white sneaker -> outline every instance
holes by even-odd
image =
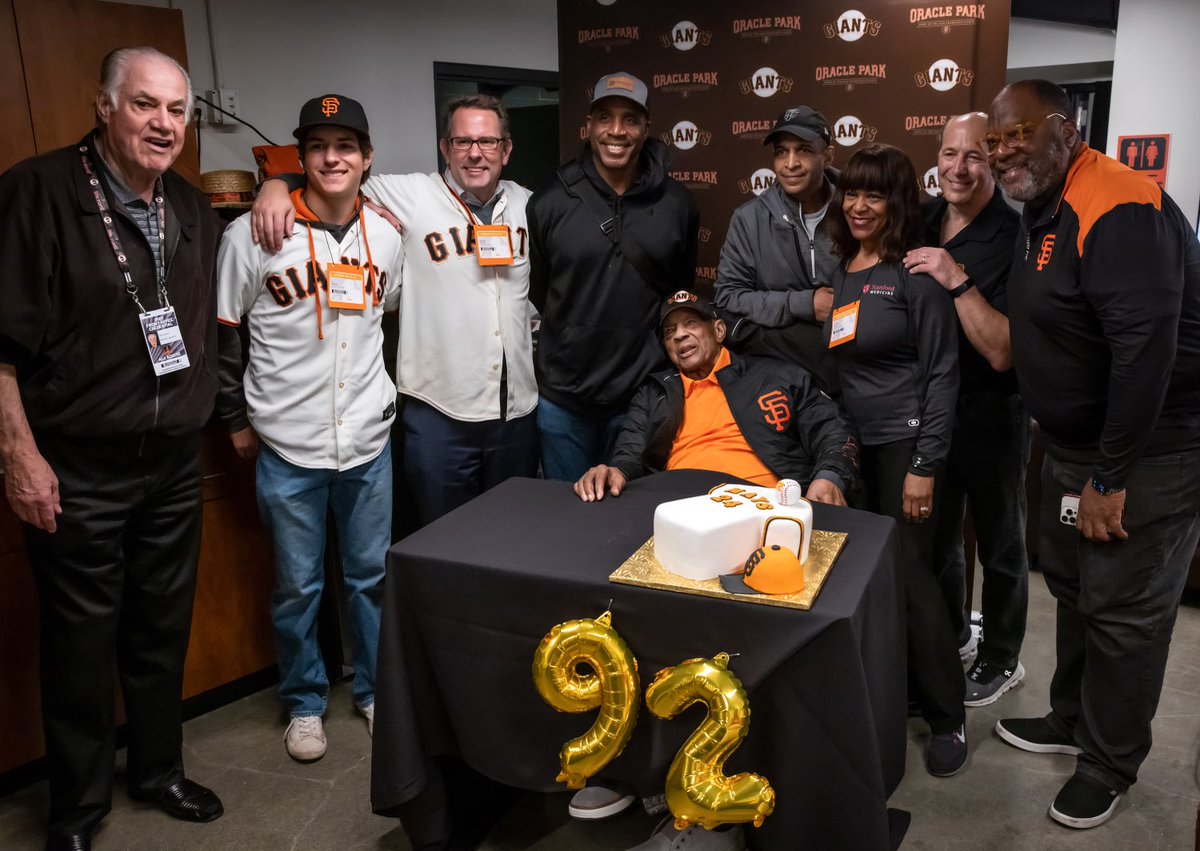
[[[604,785],[590,785],[576,792],[570,802],[568,810],[572,818],[588,820],[604,819],[623,811],[634,802],[636,796]]]
[[[290,756],[300,762],[313,762],[324,756],[327,747],[321,716],[300,716],[292,718],[285,733],[286,748]]]
[[[366,706],[361,706],[357,707],[359,712],[367,719],[369,735],[373,736],[374,712],[375,707],[374,702]]]
[[[743,851],[746,847],[743,829],[737,825],[724,829],[711,831],[696,825],[690,825],[683,831],[677,831],[674,827],[673,816],[668,815],[656,828],[648,840],[627,851],[681,851],[685,848],[689,851]]]
[[[978,649],[979,639],[973,627],[971,633],[966,643],[959,647],[960,660],[964,666],[969,666],[974,662],[978,655]]]

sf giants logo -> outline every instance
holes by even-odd
[[[338,98],[334,97],[327,97],[322,100],[322,111],[325,116],[328,117],[337,113],[340,107],[340,102]]]
[[[759,397],[758,402],[759,407],[765,412],[764,419],[768,424],[774,427],[777,432],[783,432],[791,418],[792,414],[788,397],[781,391],[776,390]]]
[[[1055,234],[1047,234],[1042,241],[1040,251],[1037,258],[1037,271],[1042,271],[1045,266],[1050,262],[1055,241]]]

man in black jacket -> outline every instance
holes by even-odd
[[[705,297],[681,290],[670,297],[661,308],[662,343],[674,368],[648,377],[634,398],[617,441],[611,465],[600,464],[587,471],[576,483],[575,492],[586,502],[619,495],[629,480],[663,469],[697,468],[714,470],[768,486],[785,477],[798,480],[811,501],[845,505],[845,493],[857,478],[857,440],[835,403],[816,388],[808,371],[775,359],[731,356],[722,344],[727,329]]]
[[[545,477],[573,481],[589,467],[608,456],[627,404],[645,375],[665,364],[657,336],[658,306],[668,294],[693,285],[699,215],[689,191],[667,175],[667,147],[649,136],[646,85],[631,74],[621,72],[603,76],[596,86],[587,119],[588,138],[578,158],[560,168],[555,179],[532,196],[527,209],[531,240],[530,299],[543,316],[535,364],[540,399],[537,417]]]

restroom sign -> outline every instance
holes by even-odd
[[[1142,173],[1154,181],[1165,191],[1170,139],[1170,134],[1123,136],[1118,137],[1116,156],[1118,160],[1132,169]]]

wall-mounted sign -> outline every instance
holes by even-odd
[[[1119,161],[1131,168],[1144,174],[1165,190],[1170,139],[1170,134],[1119,136],[1115,155]]]

